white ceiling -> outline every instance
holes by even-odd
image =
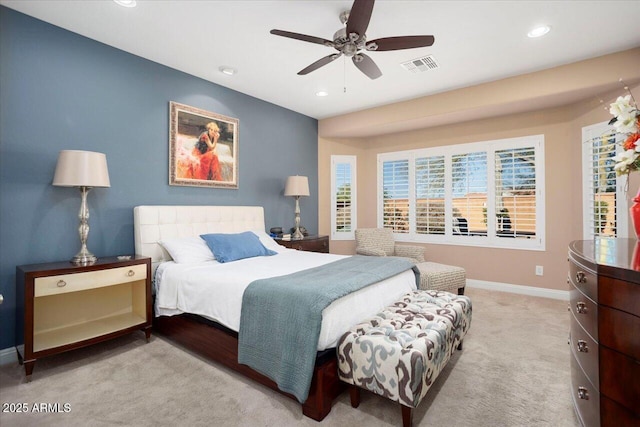
[[[324,46],[271,35],[270,29],[280,29],[330,39],[341,26],[338,15],[351,7],[352,0],[328,1],[239,1],[137,0],[136,8],[124,8],[109,0],[41,0],[18,1],[0,0],[0,4],[98,41],[167,66],[318,119],[474,85],[582,60],[640,46],[640,1],[423,1],[377,0],[367,32],[367,39],[404,35],[435,35],[433,47],[397,51],[368,53],[384,74],[376,80],[368,79],[348,60],[341,58],[305,76],[298,76],[297,71],[336,50]],[[402,69],[401,62],[432,54],[440,65],[438,69],[415,74]],[[547,36],[537,39],[529,39],[525,33],[538,24],[548,24],[553,28]],[[227,76],[218,71],[224,64],[238,69],[237,75]],[[329,91],[327,98],[314,96],[319,89]]]

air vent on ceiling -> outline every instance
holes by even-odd
[[[402,63],[401,66],[407,70],[413,73],[423,72],[439,68],[439,66],[432,54],[427,56],[415,59]]]

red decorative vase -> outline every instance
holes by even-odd
[[[636,236],[640,241],[640,189],[638,193],[633,199],[633,203],[630,209],[630,216]]]
[[[638,271],[640,271],[640,242],[636,242],[633,253],[632,257],[631,266],[630,264],[631,269]]]

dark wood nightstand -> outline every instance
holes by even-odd
[[[314,235],[312,236],[306,236],[302,239],[298,240],[291,240],[275,239],[277,243],[288,248],[299,250],[316,252],[325,253],[329,253],[329,240],[328,236],[322,236]]]
[[[24,364],[28,381],[31,376],[35,362],[39,358],[86,346],[120,336],[140,329],[144,331],[148,342],[151,333],[152,319],[151,276],[151,258],[133,255],[129,260],[105,256],[92,265],[80,266],[67,262],[24,265],[16,268],[17,301],[23,301],[23,306],[17,309],[16,329],[17,338],[24,334],[24,348],[17,348],[20,363]]]

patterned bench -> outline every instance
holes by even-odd
[[[417,407],[450,358],[456,348],[462,350],[462,341],[470,326],[472,311],[471,301],[468,297],[456,295],[448,292],[419,290],[406,294],[403,298],[371,318],[353,327],[340,338],[337,348],[339,378],[350,385],[351,403],[354,408],[360,404],[360,387],[400,403],[402,409],[403,427],[409,427],[412,423],[412,409]]]

